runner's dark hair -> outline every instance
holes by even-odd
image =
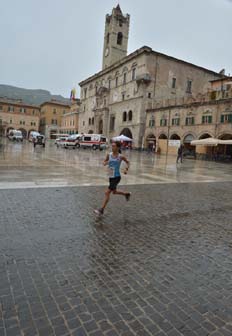
[[[120,142],[116,141],[113,141],[112,144],[116,144],[116,145],[120,150],[121,146]]]

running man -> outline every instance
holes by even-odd
[[[112,152],[106,156],[106,158],[104,162],[103,163],[104,166],[108,165],[109,171],[109,186],[105,193],[105,198],[103,202],[102,206],[100,209],[94,210],[95,214],[99,215],[103,215],[105,209],[110,199],[111,192],[115,195],[121,195],[125,197],[128,202],[130,199],[131,193],[117,190],[117,186],[119,183],[121,179],[120,169],[121,163],[122,161],[126,162],[127,166],[124,171],[124,174],[127,174],[129,167],[130,164],[126,157],[119,153],[120,148],[120,144],[115,142],[113,143],[112,144]]]

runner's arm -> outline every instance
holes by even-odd
[[[109,160],[109,155],[108,153],[103,163],[104,167],[105,166],[108,164]]]
[[[122,161],[126,162],[127,165],[126,170],[127,171],[128,171],[130,166],[130,162],[129,161],[126,157],[122,156]]]

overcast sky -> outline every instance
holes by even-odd
[[[0,0],[0,84],[5,84],[28,88],[40,88],[47,89],[53,93],[68,96],[73,85],[77,88],[79,93],[78,82],[101,70],[105,14],[110,13],[113,7],[117,5],[118,1],[106,0]],[[156,50],[219,72],[224,67],[227,73],[232,73],[232,46],[231,42],[232,24],[232,0],[119,0],[123,12],[131,14],[131,21],[128,53],[132,52],[136,49],[146,45]]]

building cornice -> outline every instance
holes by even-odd
[[[91,76],[84,80],[79,83],[80,86],[86,85],[88,83],[98,78],[99,77],[111,72],[112,71],[123,65],[129,61],[140,55],[145,53],[148,54],[152,54],[158,57],[162,57],[170,60],[190,66],[206,72],[218,77],[218,79],[225,78],[227,78],[227,76],[221,74],[214,71],[192,63],[176,58],[172,56],[155,51],[151,48],[147,46],[143,46],[119,61],[110,66],[105,69],[100,71],[92,76]]]
[[[2,99],[0,97],[0,104],[15,106],[19,107],[28,108],[38,109],[39,111],[40,107],[41,106],[36,105],[33,105],[17,101],[12,100]]]
[[[70,108],[71,106],[71,101],[70,104],[62,102],[54,101],[48,101],[43,103],[39,106],[42,107],[45,105],[54,105],[62,107],[66,107]]]
[[[183,108],[187,108],[203,106],[210,105],[218,105],[226,103],[232,103],[232,98],[226,98],[228,99],[223,99],[210,101],[198,102],[187,103],[178,105],[174,105],[162,107],[157,108],[147,109],[146,110],[147,113],[152,112],[168,110],[178,109]]]

